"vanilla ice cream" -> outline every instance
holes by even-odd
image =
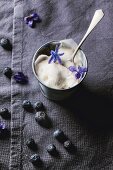
[[[39,80],[40,81],[45,85],[51,88],[56,89],[62,90],[63,89],[68,89],[78,84],[81,80],[81,78],[79,79],[76,78],[74,73],[69,70],[69,67],[72,66],[77,66],[75,67],[82,66],[80,67],[85,66],[84,63],[83,58],[83,54],[81,50],[78,51],[74,60],[74,64],[72,60],[73,53],[77,45],[74,41],[74,46],[72,46],[64,41],[65,42],[61,41],[60,40],[61,44],[59,48],[58,53],[63,53],[65,54],[61,56],[62,64],[60,64],[57,62],[53,63],[55,62],[48,63],[49,60],[51,56],[48,56],[43,54],[39,55],[35,62],[35,69],[37,76]]]

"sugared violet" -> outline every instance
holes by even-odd
[[[48,62],[50,64],[53,60],[54,64],[57,60],[59,64],[62,64],[61,58],[60,57],[65,54],[63,53],[59,54],[58,52],[60,45],[60,43],[56,45],[55,51],[51,50],[50,54],[51,52],[51,56]]]
[[[29,27],[34,28],[36,24],[37,23],[41,22],[41,20],[38,14],[37,13],[33,13],[28,16],[24,18],[25,23],[28,24]]]
[[[87,68],[79,66],[78,67],[72,66],[70,66],[69,69],[70,71],[75,73],[75,78],[78,79],[83,78],[85,72],[86,73],[87,72]]]
[[[28,83],[28,77],[21,72],[19,72],[14,75],[14,79],[15,79],[17,83],[24,84]]]

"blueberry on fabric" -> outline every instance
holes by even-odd
[[[26,141],[26,145],[31,149],[33,150],[37,150],[37,146],[33,138],[31,138]]]
[[[41,101],[37,101],[34,105],[35,110],[38,111],[44,110],[44,106],[42,102]]]
[[[54,138],[55,138],[60,142],[62,143],[66,141],[67,138],[66,137],[63,131],[59,129],[57,129],[53,134]]]
[[[12,50],[12,46],[9,40],[10,39],[4,38],[3,37],[0,41],[0,45],[6,50],[11,51]]]
[[[69,140],[68,140],[64,142],[64,148],[68,150],[71,150],[73,145],[72,146],[72,142]]]
[[[10,67],[6,67],[3,72],[6,77],[10,79],[11,79],[12,75],[12,71]]]
[[[55,145],[51,144],[49,144],[46,149],[47,149],[47,152],[52,155],[54,155],[56,153],[56,149]]]
[[[28,77],[21,72],[19,72],[14,75],[14,79],[15,79],[17,83],[23,84],[27,84],[28,82]]]
[[[87,68],[79,66],[78,67],[78,68],[74,66],[70,66],[69,69],[70,71],[75,73],[75,78],[78,79],[83,78],[85,72],[87,72]]]
[[[77,146],[76,148],[70,140],[66,140],[68,141],[65,141],[63,145],[64,147],[68,152],[68,153],[72,154],[76,154],[77,150]]]
[[[28,100],[24,100],[22,105],[24,109],[28,109],[32,107],[32,105],[30,101]]]
[[[30,158],[30,162],[35,166],[41,166],[42,164],[42,162],[39,155],[37,154],[33,154]]]
[[[65,54],[63,53],[59,54],[58,52],[60,45],[60,43],[56,45],[55,51],[51,50],[50,54],[51,52],[51,56],[48,62],[50,64],[53,60],[54,64],[57,60],[59,64],[62,64],[61,58],[59,58]]]
[[[44,111],[40,111],[36,113],[35,118],[36,122],[37,122],[42,126],[47,126],[48,124],[48,119],[47,115]]]
[[[10,119],[11,117],[11,115],[7,108],[2,108],[0,111],[0,116],[4,119]]]

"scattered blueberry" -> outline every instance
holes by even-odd
[[[54,155],[56,153],[56,149],[55,145],[51,144],[47,146],[47,150],[49,154],[50,153],[52,155]]]
[[[69,140],[68,140],[64,142],[64,148],[68,150],[71,150],[73,146],[72,142]]]
[[[54,132],[53,136],[60,142],[62,142],[66,141],[66,137],[63,131],[59,129],[58,129]]]
[[[33,154],[30,158],[30,162],[35,166],[39,166],[43,163],[42,162],[39,155],[37,154]]]
[[[31,102],[28,100],[24,100],[22,105],[25,110],[28,109],[30,109],[32,106]]]
[[[48,124],[48,119],[47,115],[44,111],[40,111],[36,113],[35,117],[36,123],[37,121],[40,125],[45,126]]]
[[[10,42],[7,38],[3,38],[0,40],[0,44],[4,49],[8,50],[12,50],[12,46]]]
[[[40,111],[44,109],[44,106],[42,102],[41,101],[37,101],[34,105],[34,107],[36,111]]]
[[[37,146],[33,138],[31,138],[27,140],[26,144],[29,148],[33,150],[37,149]]]
[[[7,108],[2,108],[0,111],[0,115],[3,119],[7,119],[11,118],[11,115]]]
[[[12,73],[12,71],[10,67],[6,67],[4,70],[4,75],[10,79],[11,79]]]
[[[17,83],[24,84],[28,83],[28,77],[21,72],[19,72],[14,75],[14,79],[15,79]]]

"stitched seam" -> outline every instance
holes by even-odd
[[[18,102],[20,102],[19,104],[23,104],[21,103],[22,101],[22,90],[21,86],[18,87],[16,83],[15,84],[12,78],[11,83],[11,139],[10,156],[10,160],[9,169],[11,170],[15,169],[17,170],[22,169],[21,166],[21,154],[22,150],[21,146],[22,130],[22,110],[21,106],[22,105],[18,106],[19,111],[18,114],[15,115],[17,116],[16,120],[14,119],[15,117],[14,111],[15,109],[14,104],[18,104]],[[14,15],[13,28],[13,45],[15,46],[15,43],[19,44],[20,42],[21,44],[21,48],[18,55],[20,54],[20,58],[18,59],[17,57],[19,64],[18,70],[19,69],[23,70],[22,69],[22,58],[23,46],[22,42],[23,30],[23,23],[21,20],[21,24],[20,26],[19,19],[18,17],[18,22],[15,17]],[[16,50],[12,51],[12,68],[15,68],[15,59],[16,55],[15,56],[15,51]],[[18,24],[16,23],[19,23],[19,33],[21,37],[20,38],[21,42],[20,41],[16,42],[16,37],[17,29]],[[18,5],[20,5],[18,0],[15,0],[14,3],[14,8]],[[14,95],[16,91],[20,92],[19,95],[19,97],[18,94],[15,98]],[[21,6],[23,2],[23,1],[24,0],[21,0]],[[17,128],[16,126],[15,120],[16,121],[17,121]],[[13,161],[13,160],[17,160],[16,163],[14,162]],[[18,98],[18,100],[17,101],[17,96]],[[18,152],[18,153],[15,152],[19,151]],[[16,134],[16,139],[15,137]],[[16,140],[19,139],[18,141]],[[13,47],[15,48],[17,47]],[[19,119],[18,117],[19,115]],[[18,150],[17,148],[18,146]],[[15,156],[16,154],[16,158]],[[15,143],[16,142],[18,143]]]

